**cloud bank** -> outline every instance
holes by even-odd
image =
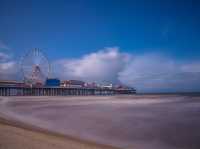
[[[7,79],[16,79],[17,75],[18,75],[17,72],[18,70],[17,69],[18,67],[16,61],[14,61],[10,55],[5,53],[6,52],[0,52],[0,79],[6,80]]]
[[[162,92],[174,92],[179,91],[177,92],[186,91],[200,91],[200,62],[186,63],[182,63],[165,57],[161,55],[151,54],[141,56],[137,56],[126,66],[122,72],[119,72],[119,80],[123,83],[131,86],[135,86],[138,90],[138,91],[145,92],[153,92],[157,91]]]
[[[91,82],[96,82],[100,83],[105,82],[109,83],[114,82],[118,82],[118,73],[122,71],[129,59],[129,55],[125,53],[120,53],[118,47],[113,47],[115,48],[107,48],[99,51],[95,53],[93,53],[86,55],[79,59],[67,59],[59,60],[54,63],[54,68],[56,73],[58,73],[59,74],[57,75],[63,79],[69,78],[67,79],[79,79]],[[56,70],[57,65],[58,66],[60,67]],[[62,70],[61,74],[58,70]]]
[[[4,80],[8,79],[12,79],[12,80],[17,78],[17,72],[18,66],[15,60],[14,61],[12,57],[10,53],[9,55],[8,52],[10,52],[11,49],[2,41],[0,39],[0,79]]]
[[[140,92],[165,92],[188,91],[200,91],[200,61],[193,62],[189,62],[185,63],[168,58],[163,55],[159,54],[154,54],[134,55],[126,53],[120,52],[119,48],[113,47],[115,48],[106,48],[97,52],[86,55],[78,59],[64,59],[56,61],[53,65],[57,67],[55,74],[63,79],[79,79],[91,82],[106,83],[104,82],[113,83],[119,83],[130,86],[134,87]],[[60,73],[59,70],[63,70]]]

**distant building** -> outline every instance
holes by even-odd
[[[25,83],[21,82],[18,82],[14,80],[0,80],[0,86],[5,87],[3,86],[8,87],[14,87],[12,86],[17,87],[25,87],[26,86]]]
[[[122,85],[117,85],[119,86],[115,86],[114,88],[117,94],[135,94],[136,92],[137,91],[133,88]]]
[[[61,82],[61,87],[65,87],[74,88],[80,88],[85,86],[85,82],[78,80],[66,80]]]
[[[61,83],[59,79],[55,78],[48,78],[47,80],[46,78],[45,86],[54,87],[52,86],[56,87],[55,86],[59,87]]]
[[[102,85],[99,87],[106,89],[112,89],[113,87],[113,85],[111,84],[107,85]]]
[[[98,88],[98,84],[97,84],[94,82],[90,83],[86,83],[83,85],[87,88]]]

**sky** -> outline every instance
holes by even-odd
[[[18,79],[22,78],[19,62],[21,57],[34,48],[40,48],[46,55],[51,63],[52,69],[52,77],[58,77],[62,79],[78,79],[90,82],[107,83],[122,84],[135,87],[138,91],[145,92],[165,92],[188,91],[200,91],[200,5],[199,0],[154,0],[113,0],[0,0],[0,79]]]

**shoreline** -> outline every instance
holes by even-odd
[[[50,148],[55,149],[59,148],[60,149],[64,148],[75,149],[119,149],[119,148],[108,145],[101,144],[90,141],[77,138],[57,133],[47,130],[38,127],[14,120],[9,120],[5,118],[1,117],[0,118],[0,149],[8,148],[11,149],[22,149],[21,147],[25,146],[25,148],[36,149],[52,149]]]

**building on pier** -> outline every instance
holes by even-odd
[[[59,87],[61,83],[59,79],[55,78],[47,78],[45,84],[45,86],[54,87]]]
[[[0,80],[0,86],[3,87],[3,86],[8,87],[24,87],[27,85],[25,83],[16,81],[14,80]]]
[[[75,88],[79,88],[86,87],[85,84],[85,82],[78,80],[66,80],[62,81],[60,86],[62,87]]]

